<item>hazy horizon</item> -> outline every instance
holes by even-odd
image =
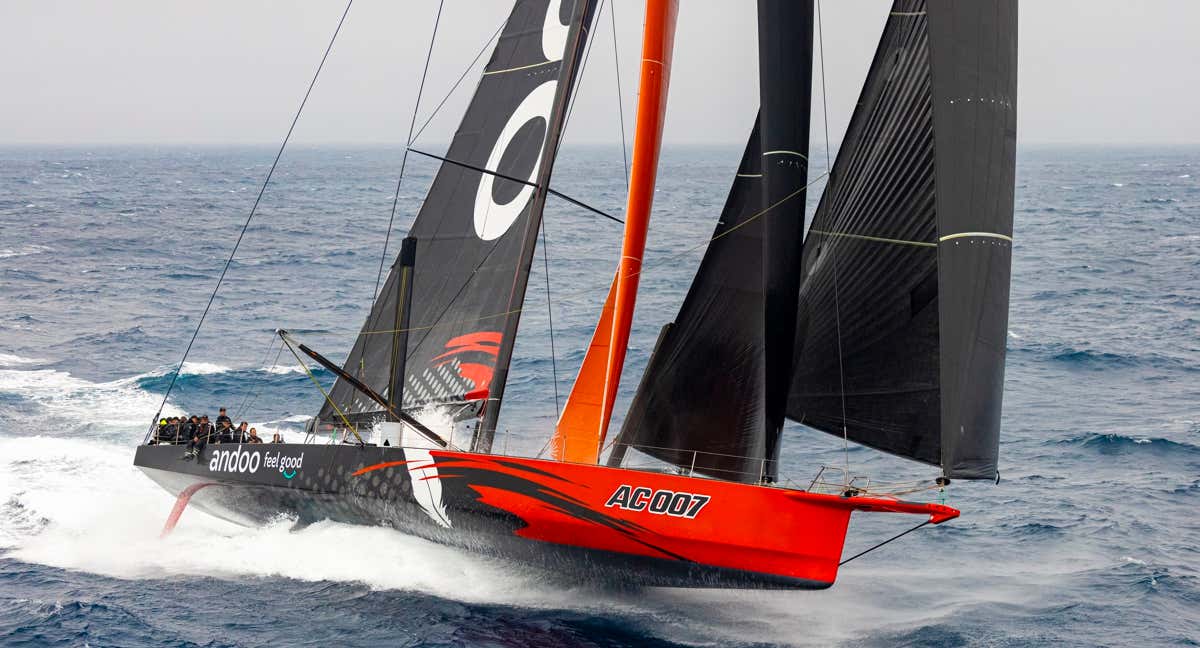
[[[0,146],[278,146],[345,4],[340,0],[306,0],[282,6],[265,0],[220,0],[196,5],[133,0],[112,5],[68,0],[9,0],[0,7],[0,52],[9,63],[0,74],[7,96],[0,106]],[[1193,118],[1200,91],[1195,25],[1200,24],[1200,3],[1172,0],[1131,5],[1110,0],[1063,0],[1052,3],[1023,3],[1020,8],[1018,136],[1021,146],[1098,144],[1128,146],[1200,144],[1200,121]],[[353,147],[401,145],[405,140],[437,6],[435,0],[403,4],[360,0],[354,5],[292,139],[292,146]],[[758,106],[755,4],[685,0],[680,11],[665,139],[668,145],[742,145]],[[858,0],[822,5],[831,143],[836,146],[848,120],[890,5],[887,0]],[[511,3],[446,0],[418,124],[424,120],[506,16]],[[620,145],[611,15],[607,6],[596,20],[593,48],[563,145]],[[642,19],[641,0],[615,0],[626,137],[632,134]],[[447,143],[478,78],[477,65],[417,142],[430,148]],[[814,74],[813,142],[824,145],[819,69]]]

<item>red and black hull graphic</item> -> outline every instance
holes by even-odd
[[[589,579],[658,585],[715,587],[824,588],[834,583],[850,516],[855,509],[926,514],[941,522],[958,514],[948,507],[863,497],[848,498],[636,470],[453,451],[326,445],[209,446],[199,462],[180,460],[181,448],[169,446],[139,447],[135,464],[175,495],[201,482],[217,486],[195,491],[192,504],[220,517],[248,525],[265,522],[282,513],[307,523],[325,519],[354,524],[385,525],[432,540],[566,571]]]

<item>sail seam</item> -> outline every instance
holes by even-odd
[[[810,233],[814,233],[828,236],[848,238],[878,242],[908,245],[915,246],[937,248],[937,243],[896,239],[838,232],[833,232],[815,229],[810,229]]]
[[[483,72],[482,76],[486,76],[511,72],[524,70],[561,62],[561,59],[553,61],[548,61],[516,67],[498,70]]]

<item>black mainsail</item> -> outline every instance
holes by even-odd
[[[445,158],[452,161],[442,164],[409,233],[416,241],[410,312],[396,308],[403,289],[400,264],[394,265],[344,365],[346,371],[387,398],[395,366],[405,366],[403,407],[459,407],[471,399],[486,399],[484,432],[494,429],[554,158],[595,4],[594,0],[519,0],[514,6]],[[346,382],[338,380],[318,416],[319,423],[340,423],[339,410],[353,419],[382,417],[379,406]],[[393,353],[397,344],[404,344],[407,361],[398,364]],[[491,445],[487,434],[474,445],[485,452]],[[407,314],[408,329],[400,332],[397,318]],[[527,185],[503,177],[523,179]]]
[[[946,477],[993,478],[996,470],[1007,320],[1015,158],[1016,2],[956,3],[949,0],[896,0],[801,254],[788,209],[766,209],[803,185],[807,165],[775,176],[782,186],[770,187],[774,160],[796,157],[767,155],[781,146],[767,142],[768,108],[782,100],[764,91],[762,115],[715,233],[676,321],[660,336],[609,464],[619,464],[627,447],[712,476],[743,481],[772,477],[778,452],[770,412],[772,378],[781,366],[789,366],[787,417],[801,423],[885,451],[942,467]],[[782,280],[789,262],[797,263],[798,305],[790,315],[771,307],[770,292],[783,304],[790,289]],[[801,86],[764,60],[763,82],[797,92]],[[789,350],[776,336],[794,325],[795,347],[790,365],[773,354]],[[785,20],[760,22],[760,48]],[[802,113],[807,138],[807,111],[796,106],[790,126],[798,130]],[[760,164],[748,164],[761,131]],[[758,196],[749,200],[751,176]]]
[[[766,457],[771,468],[767,476],[775,479],[792,369],[798,294],[801,276],[802,248],[808,169],[813,51],[813,2],[809,0],[758,0],[758,13],[761,141],[764,199],[762,264],[763,282],[763,343],[765,350]]]
[[[1015,160],[1016,2],[895,1],[861,95],[805,243],[804,278],[800,301],[796,366],[787,415],[804,424],[897,455],[940,466],[948,478],[989,479],[996,475],[1008,308]]]

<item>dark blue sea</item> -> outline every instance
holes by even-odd
[[[871,646],[1200,646],[1200,148],[1024,147],[1019,155],[1012,297],[1000,483],[954,483],[947,497],[963,517],[913,534],[845,566],[834,588],[817,593],[598,589],[378,529],[320,523],[296,530],[286,519],[268,528],[246,530],[189,510],[171,538],[157,539],[173,500],[130,464],[273,157],[271,148],[25,148],[0,150],[0,646],[748,646],[785,644]],[[284,328],[334,359],[345,357],[373,295],[400,157],[398,148],[296,148],[286,153],[169,401],[167,412],[215,413],[222,404],[263,431],[294,438],[322,399],[293,358],[269,351],[273,329]],[[553,199],[545,214],[549,257],[535,262],[497,445],[513,453],[535,454],[545,441],[576,370],[616,262],[618,226]],[[615,429],[661,325],[673,318],[724,199],[740,149],[666,147],[642,290]],[[809,429],[787,429],[782,472],[800,481],[847,459],[855,473],[887,480],[933,478],[934,470],[854,447]],[[623,210],[624,183],[620,149],[568,147],[555,170],[555,187],[614,214]],[[859,551],[913,524],[899,515],[855,518],[846,551]],[[434,167],[411,159],[395,223],[402,234],[420,205]],[[554,326],[551,354],[546,267]]]

